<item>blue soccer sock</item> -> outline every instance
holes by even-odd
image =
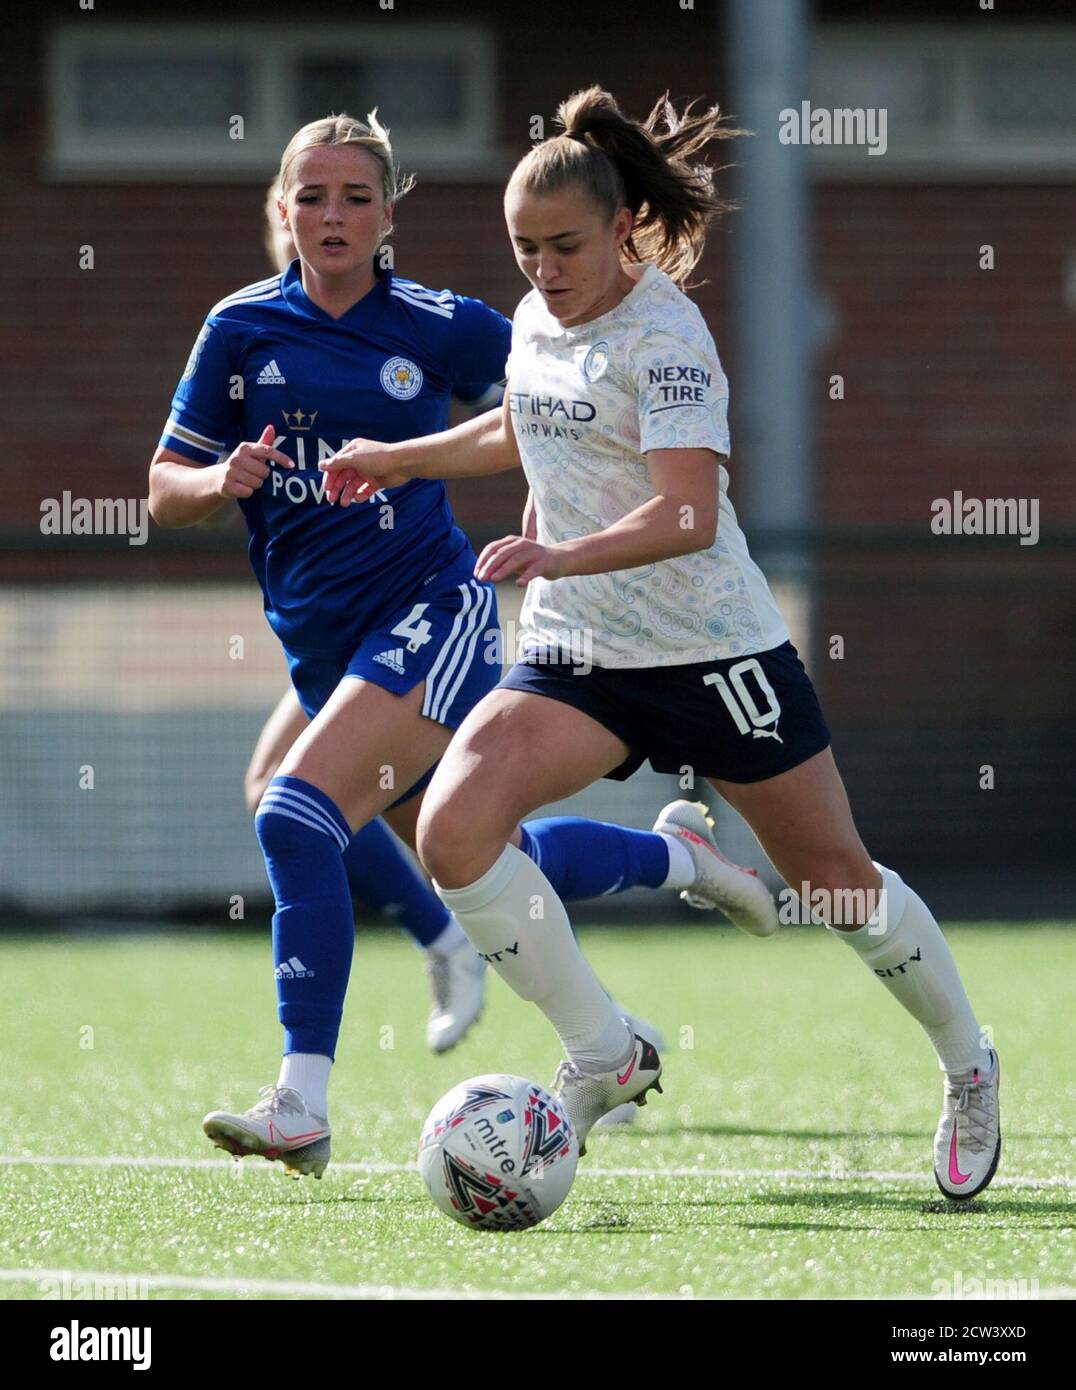
[[[369,908],[396,919],[420,947],[427,948],[445,931],[451,920],[450,914],[421,875],[413,866],[389,830],[380,819],[375,819],[357,831],[343,854],[344,865],[351,889]]]
[[[272,925],[280,1019],[285,1029],[284,1051],[334,1056],[349,975],[354,941],[354,918],[343,857],[352,835],[343,815],[330,797],[308,782],[294,776],[276,776],[266,789],[256,814],[255,825],[277,906]]]
[[[530,821],[523,825],[521,848],[537,865],[563,901],[576,900],[625,891],[638,886],[656,888],[664,885],[669,874],[670,856],[668,844],[659,833],[628,829],[618,825],[574,817],[551,817]]]

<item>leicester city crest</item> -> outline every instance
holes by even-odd
[[[383,389],[396,399],[409,400],[418,394],[423,384],[423,374],[418,365],[408,359],[398,356],[387,360],[381,371],[380,380]]]
[[[192,379],[196,371],[201,354],[209,335],[209,326],[207,322],[202,328],[192,348],[182,376],[182,381],[188,381]]]
[[[583,362],[583,374],[587,383],[593,383],[602,377],[606,370],[609,360],[609,346],[607,342],[601,341],[591,346]]]

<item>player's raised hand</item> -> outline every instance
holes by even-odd
[[[510,535],[486,545],[479,556],[474,576],[481,581],[497,582],[515,574],[517,585],[524,586],[532,579],[540,577],[550,579],[562,578],[568,570],[565,555],[555,546],[547,546],[525,537]]]
[[[350,441],[336,454],[319,464],[319,469],[326,474],[325,494],[331,504],[339,502],[344,508],[354,501],[364,501],[378,489],[399,486],[410,480],[408,475],[401,472],[385,445],[377,441],[355,438]]]
[[[233,498],[248,498],[263,485],[270,472],[270,461],[290,469],[295,467],[294,460],[273,446],[275,431],[273,424],[267,424],[257,442],[242,442],[228,458],[218,465],[221,471],[219,492],[222,497]]]

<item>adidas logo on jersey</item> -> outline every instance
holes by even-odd
[[[287,383],[275,359],[273,359],[262,368],[256,379],[256,385],[282,385]]]
[[[293,956],[288,960],[281,963],[274,971],[274,978],[278,980],[283,979],[294,979],[314,977],[315,972],[307,968],[298,957]]]
[[[402,647],[376,655],[373,659],[376,663],[384,664],[398,674],[405,674],[403,661],[404,653]]]

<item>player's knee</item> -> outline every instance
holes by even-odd
[[[270,791],[261,798],[255,810],[255,831],[265,859],[269,863],[291,861],[305,857],[328,846],[338,854],[341,847],[339,840],[334,838],[324,817],[316,819],[316,813],[303,808],[301,815],[288,806],[282,806],[278,797]]]
[[[416,828],[416,849],[422,865],[435,880],[444,884],[452,875],[452,866],[467,856],[466,836],[463,832],[463,818],[450,812],[448,803],[432,806],[424,803]]]
[[[812,901],[833,904],[826,920],[855,927],[863,924],[876,909],[879,876],[865,851],[836,851],[812,858],[800,881],[794,885],[797,892],[801,892],[802,881],[807,883]]]
[[[423,807],[417,827],[417,851],[424,868],[439,885],[450,888],[462,887],[480,878],[496,855],[498,845],[503,846],[507,836],[497,837],[484,818],[477,817],[447,801],[439,806]]]
[[[262,851],[267,860],[286,852],[291,848],[294,837],[287,818],[279,814],[275,814],[261,797],[254,809],[254,818],[255,832]]]
[[[823,855],[813,855],[804,867],[802,878],[809,883],[811,890],[831,892],[841,889],[859,886],[859,879],[863,877],[862,866],[855,857],[838,852],[833,852]]]

